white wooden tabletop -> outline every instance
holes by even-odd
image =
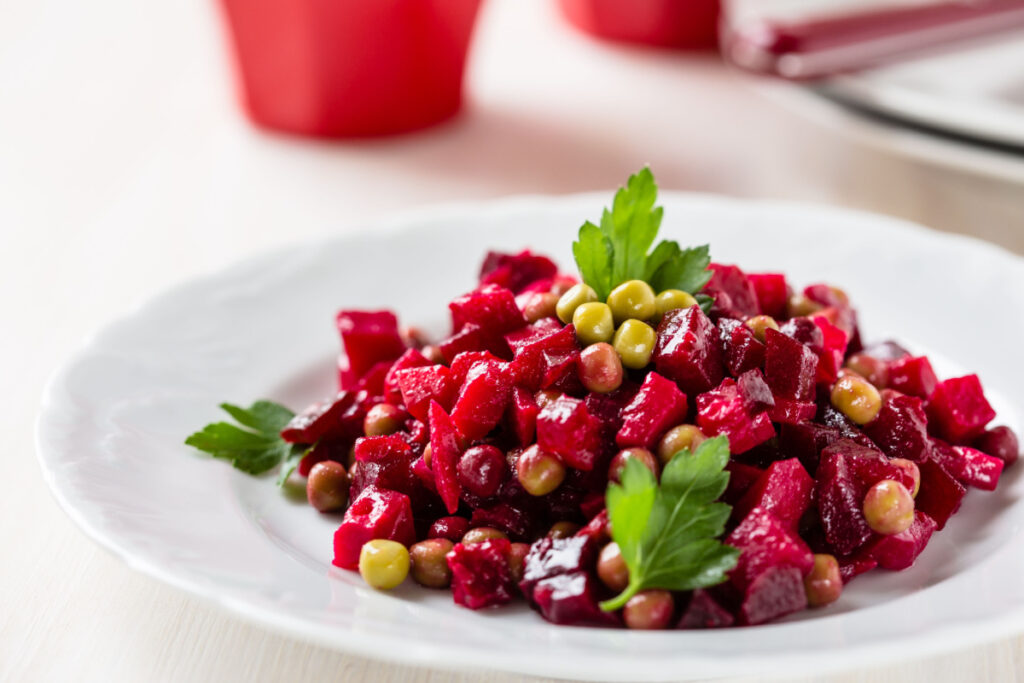
[[[219,19],[210,0],[152,4],[125,0],[0,2],[0,439],[6,465],[0,504],[0,679],[15,681],[430,681],[478,679],[372,661],[313,646],[250,624],[135,572],[88,540],[58,507],[46,489],[33,453],[33,421],[47,376],[90,331],[175,282],[292,241],[364,229],[365,221],[404,208],[445,200],[611,188],[643,163],[650,162],[664,188],[832,203],[898,215],[942,229],[977,234],[1024,253],[1024,161],[1008,155],[965,171],[912,153],[914,145],[885,147],[869,129],[834,113],[795,111],[785,92],[752,83],[707,57],[611,47],[585,39],[564,25],[547,0],[489,0],[473,48],[466,110],[458,120],[425,133],[375,141],[322,144],[257,133],[239,117],[222,49]],[[823,679],[811,671],[793,671],[799,681],[1024,681],[1024,639],[1019,637],[927,660],[860,670]],[[521,677],[495,675],[487,680],[512,681]]]

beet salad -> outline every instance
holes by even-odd
[[[530,251],[486,254],[475,289],[450,301],[451,333],[431,340],[387,311],[341,310],[336,317],[341,340],[337,394],[298,413],[266,400],[244,407],[222,404],[234,422],[213,422],[185,442],[254,475],[278,468],[283,487],[304,482],[311,507],[338,517],[331,558],[336,566],[359,572],[369,585],[384,591],[411,579],[428,589],[450,590],[456,604],[475,611],[524,600],[545,619],[558,624],[646,629],[688,629],[754,625],[840,600],[844,587],[865,571],[906,571],[957,511],[969,489],[993,490],[1020,453],[1016,435],[996,420],[977,375],[939,379],[928,360],[891,341],[869,344],[862,340],[854,307],[843,290],[822,283],[796,290],[782,273],[754,273],[711,261],[708,246],[684,248],[672,240],[656,241],[662,217],[653,175],[646,168],[630,178],[597,223],[584,222],[572,247],[579,275],[560,272],[553,260]]]

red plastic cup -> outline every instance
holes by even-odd
[[[317,137],[357,137],[383,135],[414,130],[445,120],[460,110],[465,59],[480,0],[220,0],[226,17],[237,66],[243,105],[250,118],[257,124],[275,130]]]
[[[567,0],[560,0],[561,10],[568,20],[581,30],[604,39],[664,47],[696,49],[716,48],[718,41],[719,0]]]

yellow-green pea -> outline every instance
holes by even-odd
[[[628,319],[647,320],[653,317],[656,311],[654,291],[649,284],[641,280],[630,280],[619,285],[612,290],[608,297],[607,302],[612,312],[615,324],[621,324]]]
[[[611,341],[615,331],[612,312],[608,305],[600,302],[589,302],[581,305],[573,312],[572,320],[577,338],[585,345]]]
[[[654,348],[656,339],[656,334],[653,328],[640,320],[632,319],[624,322],[615,333],[613,341],[613,346],[621,358],[624,366],[631,369],[641,369],[647,366]]]
[[[660,317],[669,311],[678,309],[689,308],[697,303],[696,299],[690,294],[684,291],[676,289],[668,289],[658,294],[655,299],[656,314]]]
[[[599,300],[597,295],[593,288],[581,283],[573,286],[560,297],[556,305],[556,313],[559,318],[565,325],[573,321],[575,311],[583,304],[591,302],[596,302]]]
[[[407,548],[402,544],[392,540],[382,539],[375,539],[365,543],[361,548],[358,567],[362,577],[371,587],[382,590],[390,590],[402,583],[408,575],[410,566],[410,557]]]

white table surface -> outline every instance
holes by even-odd
[[[32,424],[47,375],[92,329],[173,283],[290,241],[363,230],[369,219],[431,202],[524,193],[555,193],[613,187],[644,162],[651,163],[663,187],[839,204],[894,214],[944,229],[984,236],[1024,253],[1024,180],[1024,161],[1002,156],[995,165],[1009,173],[963,170],[881,145],[857,123],[833,114],[807,116],[707,57],[611,47],[585,39],[564,25],[546,0],[490,0],[483,13],[472,54],[466,111],[458,120],[425,133],[370,142],[321,144],[263,134],[250,128],[236,112],[216,13],[210,0],[158,3],[0,0],[0,388],[0,441],[7,464],[0,504],[0,680],[23,681],[412,681],[473,680],[477,678],[375,662],[314,647],[245,622],[134,572],[89,541],[58,508],[46,489],[34,456]],[[1024,639],[1019,637],[933,659],[833,676],[829,681],[1024,681]],[[804,680],[821,680],[811,672],[796,672]]]

